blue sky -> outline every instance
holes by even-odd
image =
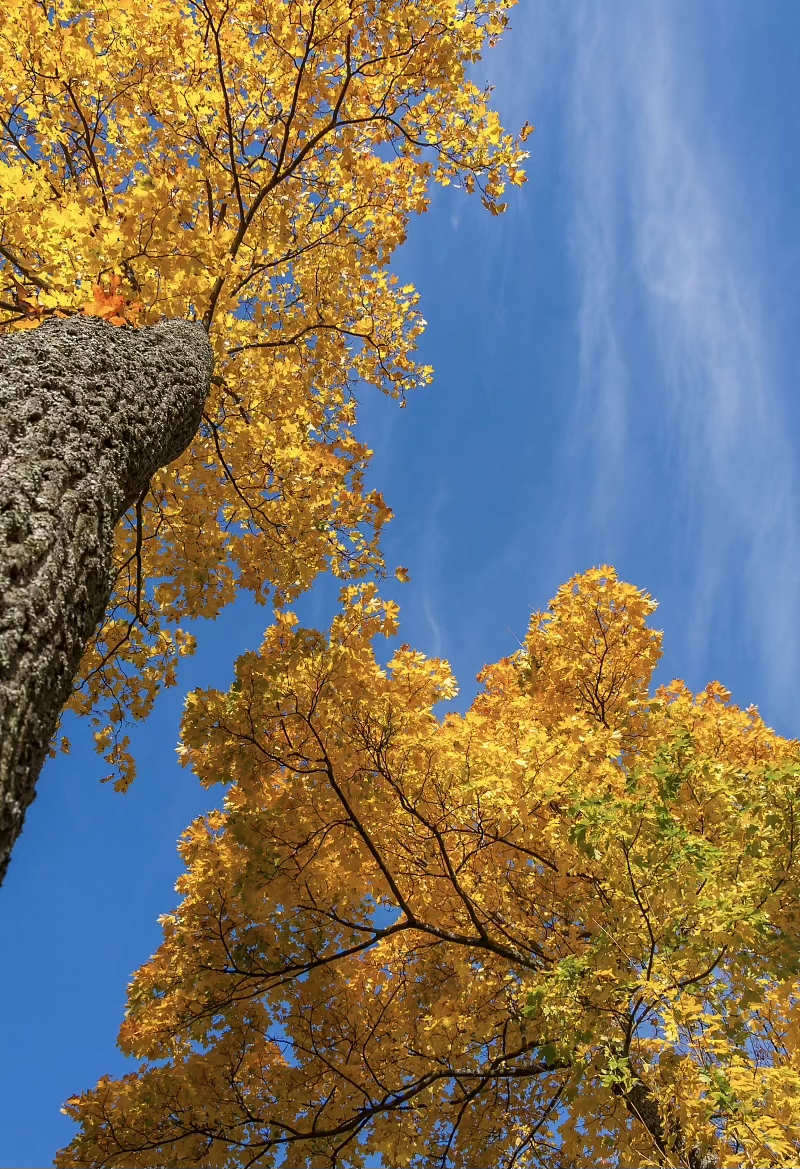
[[[360,431],[376,452],[370,477],[397,513],[384,542],[389,565],[408,565],[413,582],[390,590],[402,606],[401,640],[450,659],[462,685],[459,708],[472,698],[478,669],[515,649],[529,618],[571,574],[603,562],[662,602],[655,621],[666,633],[661,679],[682,676],[696,689],[717,678],[784,735],[800,736],[800,399],[796,393],[800,361],[800,5],[792,0],[522,0],[505,40],[475,72],[492,83],[507,127],[534,122],[528,182],[499,220],[456,191],[436,192],[430,214],[415,222],[395,269],[419,288],[428,325],[421,356],[436,367],[436,382],[403,410],[375,397],[363,402]],[[45,1167],[72,1131],[59,1109],[66,1096],[126,1067],[114,1044],[128,976],[158,945],[157,916],[175,904],[176,837],[192,817],[215,801],[173,762],[183,693],[193,685],[228,685],[236,653],[259,642],[265,612],[242,603],[199,631],[201,649],[136,741],[142,774],[126,797],[98,784],[102,767],[78,731],[73,756],[48,764],[0,896],[6,959],[0,971],[5,1014],[0,1065],[0,1166]],[[305,623],[323,623],[330,615],[332,590],[324,584],[298,606]]]

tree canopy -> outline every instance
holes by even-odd
[[[401,646],[385,667],[375,657],[374,639],[397,632],[397,608],[380,600],[374,583],[348,586],[328,634],[303,629],[284,611],[260,648],[240,658],[231,691],[193,694],[183,722],[182,756],[205,784],[225,786],[224,809],[195,820],[182,839],[181,903],[163,919],[164,943],[130,985],[120,1046],[144,1063],[121,1081],[107,1078],[66,1105],[81,1127],[58,1166],[364,1166],[376,1151],[393,1167],[627,1166],[786,1166],[800,1155],[800,1049],[798,1045],[800,752],[714,682],[697,695],[677,681],[650,691],[662,638],[648,623],[656,604],[606,567],[570,579],[544,613],[534,613],[523,649],[482,672],[483,689],[466,714],[435,712],[457,689],[447,664]]]
[[[0,330],[35,327],[47,315],[86,312],[122,325],[185,317],[204,321],[214,345],[217,375],[201,428],[183,457],[159,474],[118,531],[116,582],[110,610],[84,657],[71,709],[97,717],[97,739],[124,787],[134,773],[123,720],[146,716],[160,687],[174,683],[177,659],[195,644],[185,621],[217,613],[242,590],[280,605],[298,596],[325,567],[346,578],[383,570],[377,535],[391,513],[378,492],[365,490],[363,475],[370,452],[354,435],[357,387],[369,383],[400,399],[431,376],[413,357],[423,324],[413,286],[400,286],[386,268],[412,213],[426,210],[429,182],[460,184],[496,213],[506,184],[523,182],[521,141],[504,133],[484,91],[470,81],[470,68],[502,31],[512,0],[293,0],[146,0],[133,6],[125,0],[7,0],[0,31]]]

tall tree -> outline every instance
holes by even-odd
[[[183,836],[182,902],[163,922],[164,943],[133,979],[119,1044],[144,1064],[122,1080],[106,1079],[66,1105],[81,1131],[57,1159],[58,1166],[363,1166],[378,1152],[386,1165],[475,1169],[521,1166],[786,1166],[800,1156],[800,857],[800,752],[714,683],[695,696],[679,681],[649,693],[662,638],[648,624],[653,601],[603,567],[568,581],[545,613],[534,614],[523,650],[483,671],[484,689],[466,715],[434,716],[435,705],[456,692],[448,666],[402,646],[384,669],[374,658],[372,639],[396,631],[395,607],[380,602],[373,585],[350,586],[328,636],[300,628],[286,613],[257,652],[241,657],[231,691],[193,694],[183,722],[183,756],[207,785],[226,783],[224,810],[196,820]]]
[[[364,490],[363,474],[370,452],[354,438],[355,387],[368,382],[399,398],[431,376],[412,356],[423,323],[412,286],[400,286],[386,268],[412,213],[426,209],[428,181],[461,184],[497,213],[505,184],[523,182],[521,141],[507,136],[467,71],[503,29],[512,0],[238,0],[104,0],[7,0],[0,34],[0,332],[31,329],[52,317],[96,316],[119,326],[151,325],[170,317],[202,322],[213,347],[217,370],[197,428],[196,400],[187,415],[182,452],[154,433],[152,437],[171,465],[153,476],[151,464],[116,535],[111,603],[84,653],[70,708],[95,717],[97,742],[123,788],[134,775],[124,722],[146,716],[160,687],[174,683],[177,659],[194,648],[186,619],[215,615],[243,589],[282,604],[301,593],[325,566],[344,577],[382,570],[377,535],[390,513],[379,493]],[[111,415],[120,382],[94,388],[100,412]],[[124,327],[114,345],[129,348],[128,365],[141,351],[132,328]],[[123,491],[119,505],[129,507],[134,496]]]

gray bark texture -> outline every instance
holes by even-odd
[[[213,368],[213,354],[203,327],[186,321],[170,321],[140,330],[113,326],[96,319],[75,317],[45,322],[36,329],[0,337],[0,877],[2,881],[36,783],[85,646],[105,611],[112,587],[113,530],[122,515],[141,496],[154,472],[183,453],[199,426]]]

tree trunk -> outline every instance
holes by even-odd
[[[671,1163],[667,1143],[667,1136],[657,1103],[644,1083],[639,1079],[627,1093],[617,1092],[623,1095],[628,1111],[648,1129],[656,1149],[665,1159],[665,1164]],[[716,1169],[718,1162],[713,1150],[703,1153],[697,1148],[691,1148],[688,1152],[679,1125],[673,1121],[672,1132],[673,1142],[671,1151],[673,1155],[677,1154],[679,1164],[688,1166],[688,1169]]]
[[[107,606],[112,585],[113,530],[121,516],[141,495],[154,472],[183,453],[198,427],[213,368],[212,349],[201,325],[176,320],[140,330],[113,326],[93,318],[50,320],[36,329],[0,337],[0,882],[4,875],[51,740],[85,646]]]

